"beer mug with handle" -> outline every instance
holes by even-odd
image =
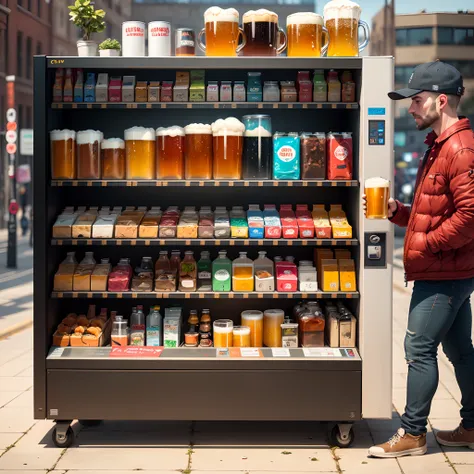
[[[332,0],[324,6],[324,21],[330,37],[330,41],[327,54],[328,57],[357,57],[361,51],[365,49],[369,42],[369,26],[365,22],[360,20],[361,9],[358,4],[349,0]],[[363,28],[365,38],[363,42],[359,44],[358,33],[359,26]]]
[[[292,14],[287,17],[288,54],[289,57],[319,57],[324,55],[327,51],[329,43],[329,35],[324,23],[323,18],[318,14],[311,12],[300,12]],[[323,37],[326,39],[323,45]]]
[[[366,219],[388,219],[388,203],[390,195],[390,182],[384,178],[380,177],[373,177],[365,180],[366,207]]]
[[[220,7],[214,6],[206,10],[204,14],[205,26],[200,32],[198,36],[198,44],[202,51],[206,52],[206,56],[236,56],[244,47],[246,43],[246,36],[243,30],[239,26],[239,15],[238,11],[232,8],[226,9],[221,9]],[[239,35],[242,35],[242,42],[239,46]],[[205,34],[206,44],[202,43],[202,39]]]

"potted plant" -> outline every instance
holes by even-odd
[[[111,39],[109,38],[105,40],[99,45],[99,53],[101,57],[114,56],[120,56],[121,45],[120,44],[116,39]]]
[[[73,23],[82,30],[82,39],[77,41],[78,51],[78,56],[97,56],[97,52],[98,46],[97,42],[90,39],[92,33],[99,33],[105,30],[105,20],[104,22],[105,11],[100,9],[96,10],[90,0],[76,0],[74,4],[68,7],[71,10],[69,14]]]

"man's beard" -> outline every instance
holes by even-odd
[[[437,112],[436,107],[436,103],[433,103],[428,112],[426,116],[422,117],[418,115],[414,115],[414,118],[418,118],[422,120],[420,124],[416,123],[417,129],[421,131],[431,127],[440,117],[440,114]]]

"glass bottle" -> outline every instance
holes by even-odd
[[[156,305],[151,308],[146,320],[146,346],[163,346],[163,318],[160,312],[160,306]]]
[[[122,316],[117,315],[113,321],[112,325],[111,340],[111,347],[124,347],[128,345],[129,333],[126,320],[123,320]]]
[[[231,283],[232,267],[232,263],[227,257],[227,251],[219,251],[219,257],[213,261],[212,266],[212,273],[213,277],[212,284],[212,290],[215,292],[230,292],[232,287]]]
[[[171,252],[170,267],[171,269],[176,271],[177,275],[178,273],[180,268],[181,260],[181,252],[178,250],[174,250]]]
[[[143,311],[143,305],[138,305],[136,311],[132,313],[130,324],[130,345],[135,346],[145,346],[145,336],[146,326],[145,315]]]
[[[200,260],[198,262],[197,291],[212,291],[212,263],[210,259],[210,251],[202,251]]]
[[[197,277],[197,273],[196,262],[193,256],[195,252],[191,251],[186,251],[185,256],[183,260],[180,264],[179,279],[179,291],[188,292],[192,292],[196,291]]]

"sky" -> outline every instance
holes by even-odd
[[[458,10],[474,10],[474,0],[431,0],[428,2],[425,0],[395,0],[395,8],[396,14],[416,13],[420,11],[424,8],[429,12],[442,12],[440,11],[455,12]],[[361,19],[365,21],[370,25],[372,17],[384,6],[384,0],[353,0],[361,6],[362,10],[362,14]],[[317,7],[318,13],[322,14],[324,6],[327,2],[326,0],[319,0],[317,3]],[[429,3],[429,7],[425,6]]]

